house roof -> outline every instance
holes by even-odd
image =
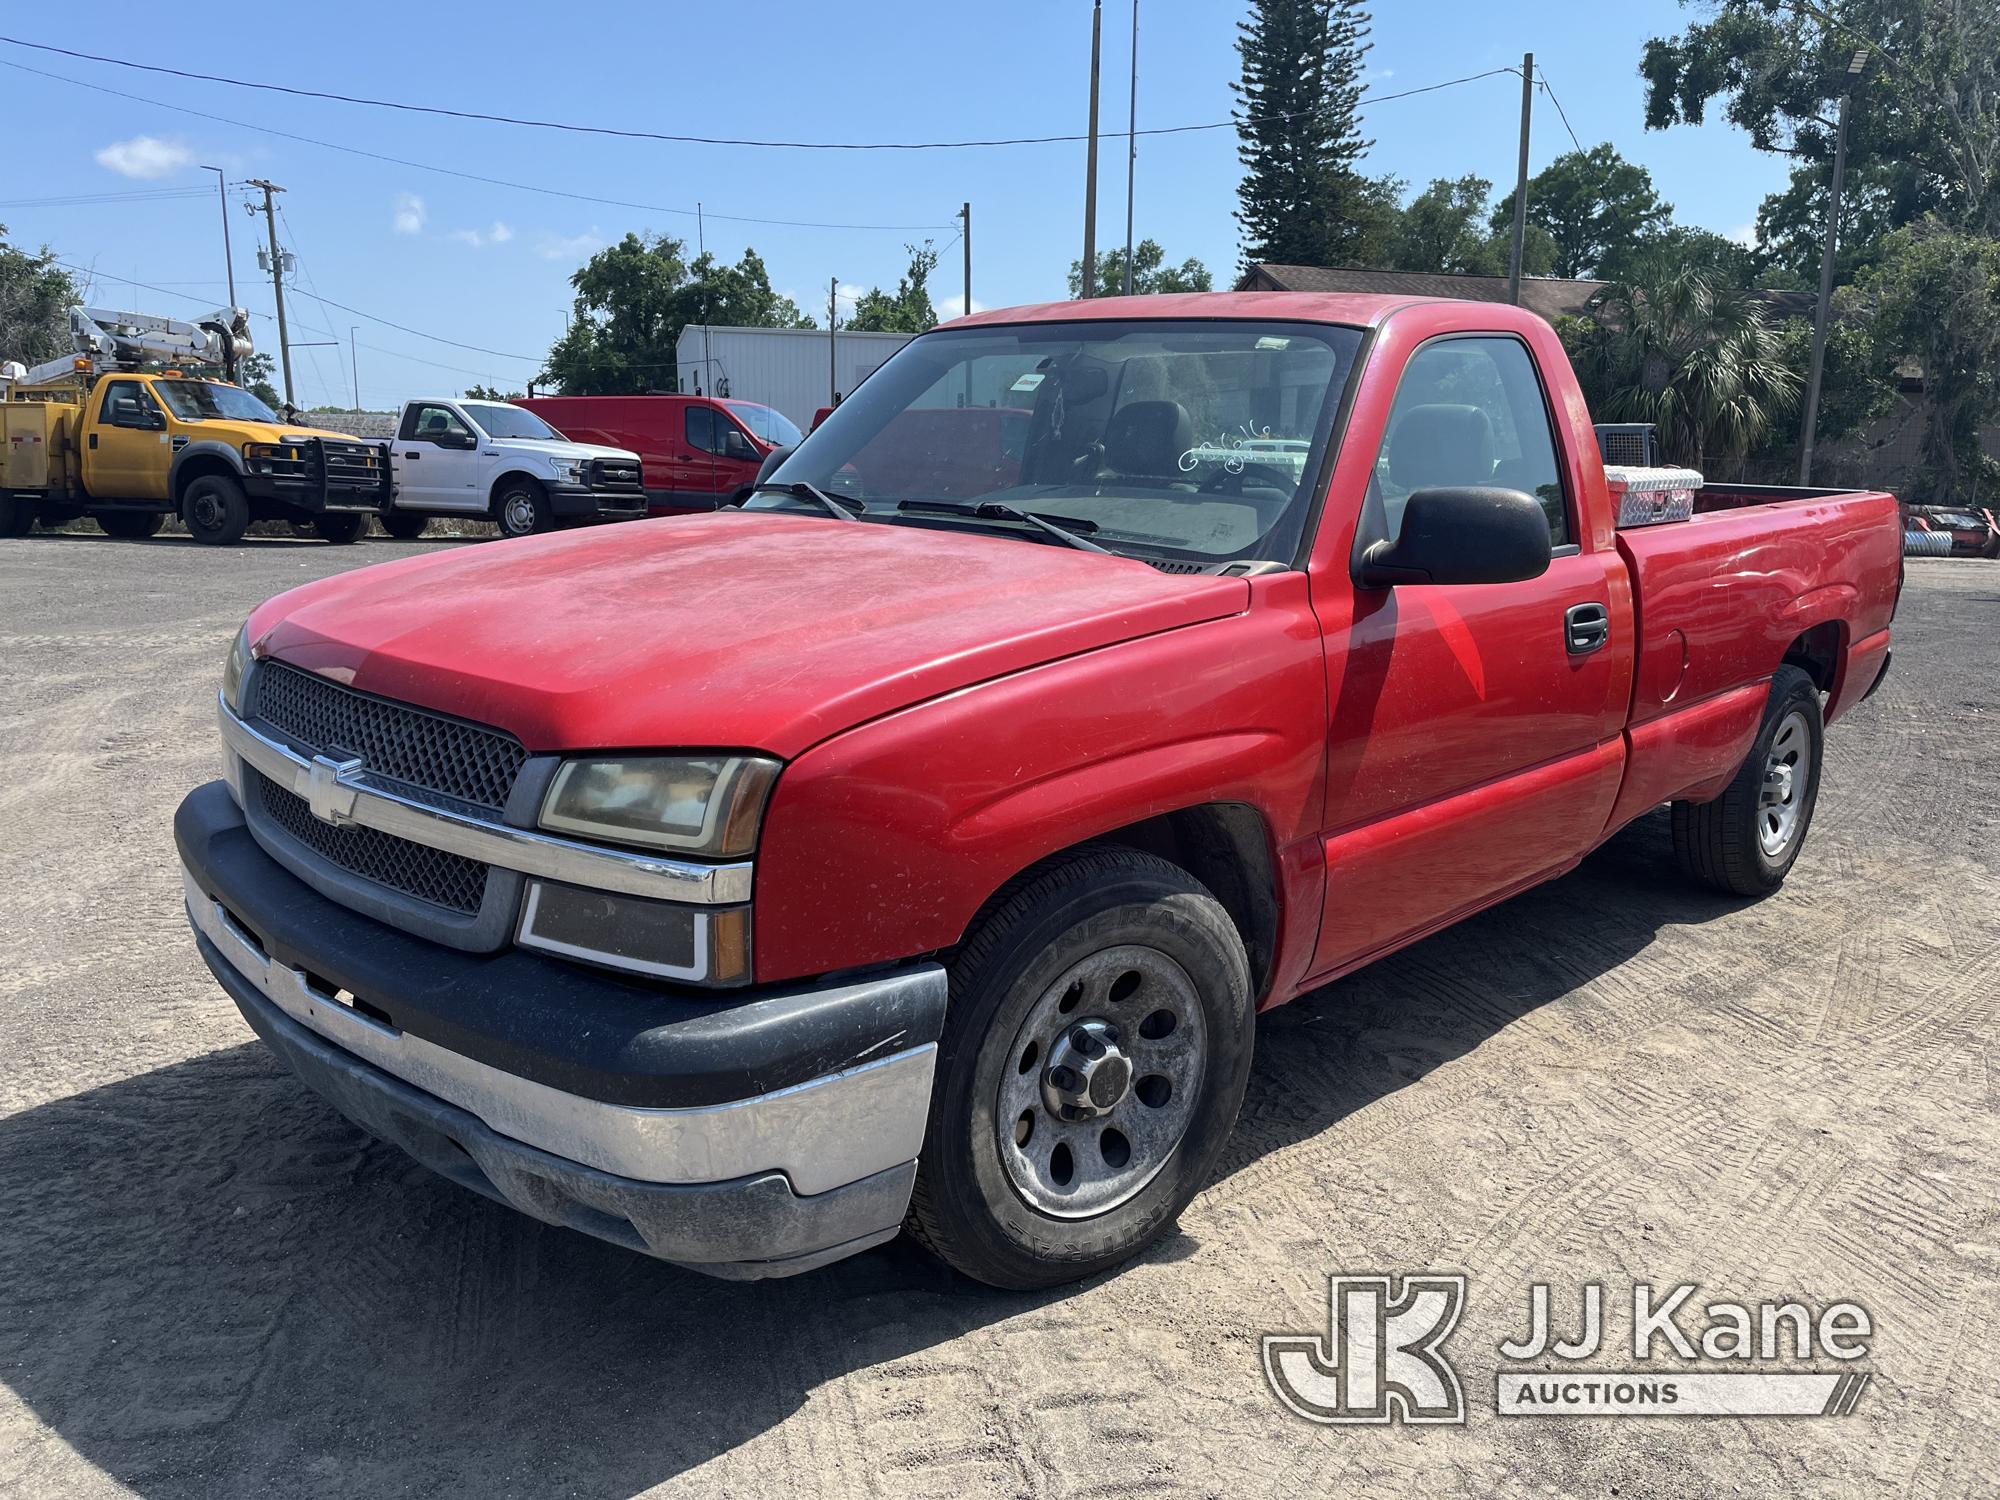
[[[1260,263],[1252,265],[1237,283],[1238,290],[1366,294],[1404,297],[1452,298],[1500,303],[1508,302],[1508,280],[1504,277],[1412,272],[1349,267],[1321,267]],[[1583,313],[1592,298],[1610,284],[1606,281],[1524,277],[1521,283],[1521,305],[1546,319]]]

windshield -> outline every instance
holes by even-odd
[[[281,419],[258,397],[241,388],[213,382],[186,380],[156,381],[154,387],[178,419],[191,422],[212,419],[229,419],[281,424]]]
[[[1226,321],[1149,320],[1095,323],[1057,322],[933,332],[912,341],[866,381],[770,477],[773,483],[807,483],[861,506],[861,520],[985,528],[1031,536],[1035,528],[965,511],[995,503],[1045,516],[1108,549],[1137,556],[1214,563],[1241,557],[1293,562],[1340,397],[1359,345],[1360,330],[1337,326]],[[799,508],[799,498],[767,490],[746,508]]]
[[[461,403],[468,415],[491,437],[567,441],[564,435],[530,411],[510,404],[473,402]]]
[[[768,406],[746,401],[729,400],[724,403],[732,414],[752,433],[767,444],[780,447],[797,445],[802,439],[801,431],[783,414]]]

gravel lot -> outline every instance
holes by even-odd
[[[1890,686],[1834,730],[1813,840],[1787,888],[1755,906],[1687,889],[1671,873],[1662,818],[1643,819],[1575,873],[1266,1018],[1246,1110],[1220,1180],[1191,1206],[1178,1236],[1123,1273],[1054,1295],[1000,1295],[963,1283],[900,1243],[796,1281],[744,1286],[709,1281],[491,1206],[365,1138],[269,1060],[195,956],[184,925],[169,824],[178,797],[214,772],[212,698],[227,641],[254,602],[305,579],[443,544],[253,542],[232,552],[61,535],[0,544],[0,1220],[0,1492],[24,1495],[912,1495],[1989,1495],[2000,1463],[2000,809],[2000,565],[1913,560]],[[1873,1387],[1845,1420],[1498,1419],[1491,1411],[1497,1342],[1521,1326],[1527,1282],[1697,1282],[1716,1297],[1857,1299],[1874,1313]],[[1465,1270],[1472,1297],[1451,1347],[1472,1406],[1463,1428],[1314,1428],[1281,1410],[1260,1375],[1259,1333],[1324,1328],[1327,1271]]]

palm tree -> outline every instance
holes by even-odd
[[[1604,419],[1654,423],[1664,461],[1701,468],[1709,458],[1740,460],[1764,439],[1776,420],[1795,409],[1801,381],[1784,359],[1780,334],[1746,293],[1720,286],[1700,267],[1685,267],[1648,277],[1643,284],[1619,283],[1605,291],[1591,320],[1571,332],[1572,355],[1594,407]]]

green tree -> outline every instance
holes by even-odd
[[[1507,275],[1510,257],[1511,219],[1506,229],[1493,230],[1488,227],[1492,182],[1474,174],[1455,179],[1437,179],[1402,208],[1394,223],[1383,264],[1390,268],[1415,272],[1486,275]],[[1553,269],[1556,252],[1554,240],[1540,225],[1530,224],[1524,237],[1524,275],[1547,275]]]
[[[1874,340],[1882,348],[1916,360],[1924,383],[1918,401],[1923,467],[1916,486],[1924,498],[1963,501],[1979,489],[1989,494],[1996,475],[1980,447],[1980,428],[2000,418],[2000,240],[1928,223],[1906,227],[1888,237],[1880,263],[1865,273],[1851,294],[1854,306],[1869,317]]]
[[[845,327],[855,331],[921,333],[935,326],[939,320],[929,294],[928,282],[939,261],[939,255],[929,240],[920,245],[905,246],[912,259],[893,294],[874,287],[857,299],[854,312]]]
[[[1554,271],[1559,277],[1580,278],[1598,275],[1607,254],[1633,243],[1670,218],[1673,209],[1655,194],[1649,171],[1625,160],[1608,142],[1587,151],[1573,151],[1559,157],[1529,181],[1527,221],[1548,231],[1555,243]],[[1509,193],[1492,212],[1490,223],[1495,233],[1511,233],[1515,194]]]
[[[1384,226],[1382,183],[1365,178],[1358,165],[1372,143],[1360,137],[1361,62],[1368,51],[1369,15],[1353,0],[1255,0],[1251,19],[1238,25],[1242,80],[1234,85],[1240,161],[1245,169],[1236,217],[1242,232],[1242,265],[1264,262],[1328,266],[1358,263],[1368,258],[1371,235],[1379,237]]]
[[[1608,289],[1591,318],[1564,320],[1561,330],[1593,410],[1606,420],[1654,423],[1666,461],[1702,468],[1710,459],[1741,459],[1765,440],[1777,423],[1796,409],[1800,377],[1785,361],[1781,338],[1751,297],[1717,285],[1700,268],[1680,268],[1644,284],[1619,284]]]
[[[1679,268],[1699,269],[1715,287],[1744,291],[1756,283],[1757,261],[1749,247],[1709,230],[1670,223],[1660,229],[1608,249],[1599,260],[1599,272],[1611,280],[1648,284]]]
[[[1727,99],[1726,118],[1746,131],[1758,148],[1796,159],[1792,196],[1805,213],[1784,215],[1780,222],[1803,226],[1807,236],[1820,234],[1834,153],[1837,96],[1852,87],[1848,145],[1850,162],[1884,223],[1878,235],[1932,213],[1971,232],[2000,235],[2000,5],[1955,0],[1712,0],[1708,19],[1646,44],[1640,69],[1647,80],[1647,128],[1702,123],[1713,100]],[[1857,84],[1848,71],[1858,47],[1870,49],[1866,72]]]
[[[1177,266],[1165,264],[1165,251],[1156,240],[1148,238],[1139,242],[1133,251],[1133,291],[1134,295],[1209,291],[1213,289],[1211,273],[1199,259],[1189,257]],[[1098,254],[1096,284],[1099,295],[1118,295],[1123,293],[1125,262],[1124,249],[1119,248]],[[1068,276],[1069,295],[1073,298],[1082,297],[1082,260],[1072,261]]]
[[[72,277],[57,265],[54,252],[45,246],[38,252],[25,251],[8,243],[6,226],[0,224],[0,360],[16,360],[31,367],[68,351],[68,309],[82,298]]]
[[[238,383],[275,411],[282,405],[282,397],[273,383],[274,359],[270,354],[257,353],[243,357],[238,364]]]
[[[556,386],[566,393],[623,394],[676,389],[677,340],[690,322],[723,326],[814,327],[790,299],[772,290],[766,267],[754,250],[747,250],[733,267],[704,254],[689,263],[684,242],[666,235],[644,237],[629,232],[616,244],[596,253],[570,278],[575,294],[571,324],[554,344],[536,383]]]
[[[465,390],[464,395],[466,399],[498,402],[514,402],[525,399],[525,393],[518,391],[504,393],[496,387],[474,384]]]

